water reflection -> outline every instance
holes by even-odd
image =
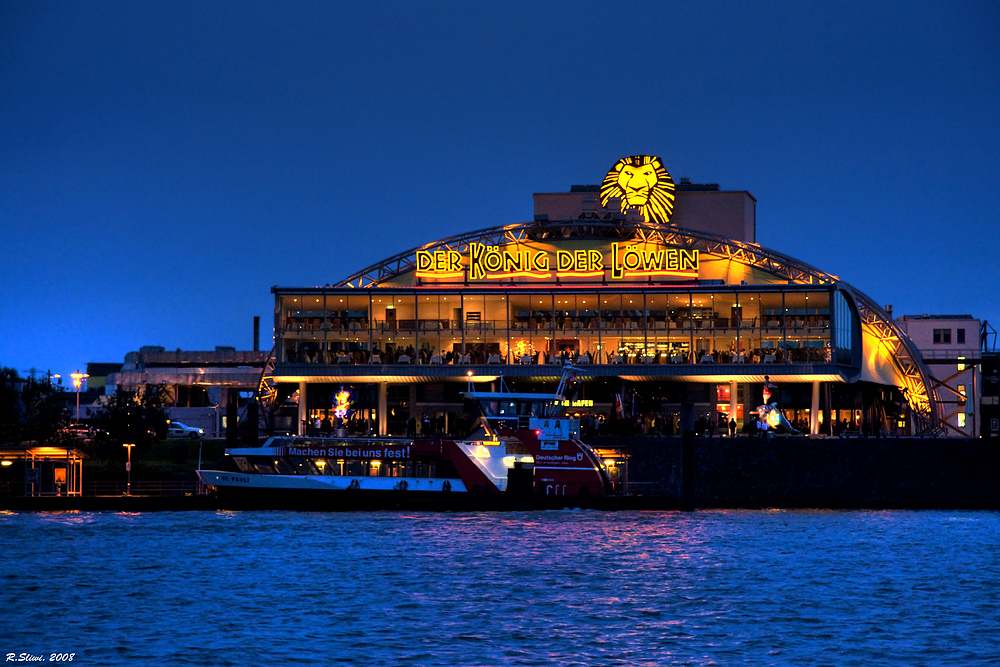
[[[0,636],[25,642],[14,651],[78,651],[85,664],[363,664],[390,662],[417,664],[652,664],[813,663],[820,655],[828,664],[984,663],[997,653],[1000,516],[996,513],[922,512],[660,512],[614,513],[562,511],[500,514],[364,513],[326,514],[288,512],[0,514],[5,547],[0,553]]]

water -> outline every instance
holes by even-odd
[[[75,653],[73,665],[103,665],[399,664],[404,665],[734,665],[958,665],[997,664],[1000,654],[1000,512],[865,512],[737,511],[613,513],[562,511],[482,514],[228,512],[210,513],[0,513],[0,655]]]

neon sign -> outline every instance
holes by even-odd
[[[346,390],[341,389],[335,396],[334,410],[333,411],[336,417],[343,419],[350,411],[351,392]]]
[[[453,250],[433,251],[418,251],[416,257],[416,276],[421,279],[464,280],[474,281],[499,279],[599,278],[610,277],[613,281],[657,276],[698,279],[699,273],[699,251],[641,243],[612,243],[608,254],[597,249],[557,250],[551,252],[515,245],[511,248],[470,243],[467,256]]]
[[[455,250],[429,252],[425,251],[418,251],[416,257],[418,274],[432,274],[436,277],[460,277],[464,275],[461,264],[463,255]]]
[[[613,198],[619,200],[622,214],[632,209],[637,210],[646,222],[653,223],[667,224],[672,213],[674,200],[674,183],[658,157],[641,155],[623,158],[617,161],[606,175],[601,187],[601,205],[606,208]]]

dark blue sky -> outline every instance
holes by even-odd
[[[0,365],[67,374],[91,361],[118,362],[144,344],[195,350],[227,345],[250,349],[254,314],[262,317],[265,350],[274,309],[269,287],[331,284],[380,259],[439,237],[532,218],[532,192],[566,191],[571,184],[598,182],[617,157],[640,153],[661,155],[671,175],[750,192],[757,198],[758,242],[833,273],[901,314],[969,314],[999,324],[1000,231],[1000,5],[994,2],[758,3],[579,2],[232,2],[54,2],[6,0],[0,4],[0,224],[4,249],[0,272]]]

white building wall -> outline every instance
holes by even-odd
[[[956,389],[963,386],[967,399],[964,406],[956,402],[958,398],[954,393],[943,388],[938,388],[937,393],[942,401],[942,414],[949,416],[946,421],[958,432],[974,436],[979,434],[977,407],[980,401],[981,387],[981,374],[978,366],[969,363],[980,359],[979,339],[980,321],[969,315],[950,316],[922,315],[918,316],[902,316],[895,321],[920,350],[926,367],[933,377],[949,387]]]

